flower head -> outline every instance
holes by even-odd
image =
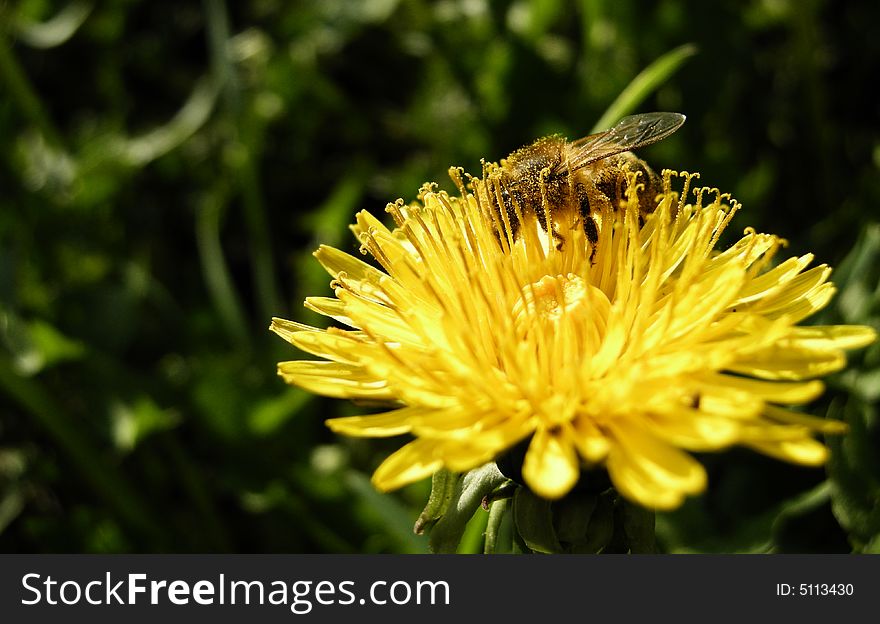
[[[687,451],[714,451],[738,444],[787,461],[812,465],[823,463],[828,451],[812,434],[842,432],[843,424],[809,416],[784,407],[809,402],[824,390],[819,377],[845,366],[844,349],[864,346],[876,338],[872,328],[851,326],[797,326],[801,321],[827,304],[834,291],[827,265],[807,269],[813,257],[809,254],[770,264],[784,240],[748,229],[740,240],[722,251],[715,248],[738,205],[714,189],[687,190],[693,177],[684,173],[681,193],[671,190],[675,175],[664,171],[664,190],[653,213],[640,215],[634,174],[626,200],[595,215],[596,231],[586,232],[582,218],[550,220],[521,214],[515,224],[502,204],[503,180],[496,165],[488,165],[484,176],[465,189],[458,171],[451,171],[462,192],[458,197],[424,186],[417,203],[388,205],[397,227],[391,230],[365,210],[351,229],[381,269],[331,247],[321,247],[314,255],[334,279],[335,298],[309,297],[305,305],[347,327],[323,330],[276,318],[270,328],[297,347],[323,359],[279,363],[279,374],[288,382],[326,396],[392,403],[395,409],[379,414],[327,420],[332,430],[357,437],[409,434],[415,438],[385,460],[373,475],[374,484],[385,491],[425,477],[442,468],[464,472],[495,459],[521,441],[529,440],[521,472],[528,487],[549,500],[565,495],[577,482],[582,467],[604,466],[618,492],[641,505],[669,510],[706,487],[706,471]]]

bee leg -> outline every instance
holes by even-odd
[[[518,194],[515,190],[513,199],[510,192],[507,189],[502,187],[501,194],[502,203],[507,216],[507,221],[510,225],[510,236],[515,239],[520,227],[520,221],[518,217],[516,209],[513,202],[519,200]]]
[[[593,219],[587,188],[583,183],[578,182],[575,187],[576,194],[579,204],[579,211],[585,234],[591,245],[591,249],[590,262],[593,263],[599,238],[598,228],[594,218]]]
[[[555,242],[555,246],[557,251],[562,251],[565,243],[565,238],[560,233],[553,231],[553,238]]]
[[[594,218],[590,214],[583,219],[584,231],[591,245],[590,263],[594,265],[594,260],[598,245],[599,235],[598,228]]]

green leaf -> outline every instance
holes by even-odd
[[[478,508],[478,509],[468,522],[465,529],[456,552],[458,554],[482,554],[484,550],[485,535],[490,514]]]
[[[578,492],[573,492],[553,504],[552,509],[555,532],[557,539],[562,543],[576,543],[584,541],[587,537],[590,520],[597,505],[598,499],[597,495]]]
[[[41,22],[37,22],[21,18],[17,20],[16,29],[19,39],[31,46],[36,48],[47,49],[61,45],[71,38],[85,21],[94,8],[92,3],[80,1],[73,1],[48,20]]]
[[[460,474],[441,468],[432,477],[431,491],[428,502],[416,521],[412,531],[419,536],[427,529],[431,528],[446,512],[453,499],[456,488],[462,478]]]
[[[253,433],[259,436],[266,436],[274,433],[305,406],[314,396],[298,388],[291,388],[279,395],[260,401],[249,414],[247,419],[249,428]]]
[[[144,396],[131,403],[116,403],[111,411],[112,429],[114,442],[117,448],[127,452],[133,450],[142,440],[155,433],[173,428],[181,421],[178,414],[170,410],[162,410],[151,398]]]
[[[424,537],[414,534],[412,528],[411,512],[406,508],[393,496],[381,493],[374,488],[369,479],[359,472],[352,470],[347,470],[344,476],[345,484],[355,496],[381,519],[389,534],[398,542],[398,547],[402,552],[413,553],[423,553],[425,549],[425,541]]]
[[[656,552],[655,539],[655,515],[653,511],[622,499],[620,503],[622,507],[623,528],[629,548],[631,553],[651,553]]]
[[[49,323],[40,319],[25,322],[13,313],[0,311],[0,329],[4,341],[12,353],[16,370],[20,374],[27,376],[34,375],[58,363],[80,359],[86,354],[86,347],[82,342],[67,337]]]
[[[880,253],[880,224],[874,223],[866,226],[862,231],[856,243],[834,272],[832,279],[839,290],[834,305],[822,317],[822,322],[826,322],[826,316],[831,316],[833,321],[849,323],[865,323],[872,315],[880,311]]]
[[[772,529],[779,510],[776,507],[753,515],[743,514],[734,525],[724,530],[720,529],[717,521],[708,505],[705,497],[687,499],[682,506],[671,512],[658,513],[656,519],[656,533],[662,552],[677,553],[769,553],[773,548]]]
[[[621,118],[631,113],[654,91],[665,83],[681,66],[685,61],[697,52],[697,48],[692,44],[685,44],[663,55],[638,74],[614,101],[596,123],[592,132],[598,132],[608,129]]]
[[[572,550],[577,553],[598,553],[608,545],[614,534],[615,525],[614,521],[615,501],[618,495],[615,490],[609,489],[599,495],[596,507],[591,514],[585,541],[576,545]]]
[[[870,405],[851,398],[841,410],[835,403],[829,411],[830,415],[842,411],[843,418],[851,429],[846,436],[830,437],[827,441],[831,454],[828,464],[828,470],[832,486],[831,491],[832,510],[839,523],[848,532],[850,540],[855,550],[862,551],[871,544],[876,544],[880,529],[880,466],[877,461],[875,440],[877,423],[876,409]]]
[[[433,553],[453,553],[457,552],[468,523],[482,502],[483,498],[489,494],[508,479],[501,473],[493,462],[465,474],[456,486],[451,503],[444,514],[431,529],[429,544]]]

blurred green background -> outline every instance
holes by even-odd
[[[880,324],[880,106],[871,91],[880,71],[880,3],[777,0],[704,2],[428,0],[195,2],[9,0],[0,4],[0,483],[0,552],[425,552],[427,545],[410,530],[428,494],[426,482],[383,496],[369,485],[370,471],[401,441],[336,439],[322,424],[326,417],[358,413],[348,403],[313,397],[281,384],[274,364],[300,354],[266,330],[272,315],[323,324],[300,306],[304,296],[329,293],[328,278],[309,255],[319,242],[357,250],[346,226],[360,208],[382,214],[387,200],[414,198],[421,183],[432,179],[451,190],[445,171],[453,163],[478,174],[482,157],[493,161],[544,133],[586,134],[639,72],[667,53],[661,81],[623,113],[673,109],[689,116],[678,134],[641,152],[655,166],[702,172],[702,183],[729,191],[744,204],[729,237],[750,225],[788,238],[787,256],[811,251],[834,267],[840,293],[817,321]],[[880,552],[880,437],[875,403],[880,393],[880,347],[853,354],[851,368],[831,379],[827,394],[808,411],[849,420],[852,433],[831,443],[834,453],[827,470],[794,467],[739,450],[702,457],[710,472],[709,493],[658,519],[660,545],[669,552]],[[478,516],[461,549],[480,550]]]

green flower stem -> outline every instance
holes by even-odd
[[[280,299],[272,257],[271,244],[265,206],[261,191],[261,185],[254,147],[261,141],[262,125],[247,117],[242,108],[241,90],[228,54],[228,43],[230,36],[227,12],[223,0],[204,0],[208,35],[209,51],[215,80],[223,88],[227,112],[233,119],[233,127],[243,130],[234,134],[233,143],[239,153],[234,156],[234,176],[241,186],[242,200],[245,223],[249,235],[253,274],[260,316],[268,319],[280,310]]]
[[[230,62],[227,49],[230,36],[228,15],[223,0],[204,0],[203,4],[205,12],[210,60],[214,77],[218,85],[222,87],[229,108],[237,113],[240,106],[240,98],[239,87],[234,68]]]
[[[258,303],[262,318],[269,318],[281,308],[272,258],[271,244],[265,207],[260,189],[261,185],[258,169],[253,158],[252,150],[248,147],[248,152],[242,167],[241,175],[245,221],[249,234],[255,284],[258,297]]]
[[[247,328],[243,312],[224,257],[220,236],[220,225],[224,208],[222,199],[213,195],[206,198],[196,212],[196,240],[203,276],[210,296],[218,312],[227,333],[235,344],[241,347],[247,347],[249,343]]]
[[[484,497],[508,480],[498,469],[494,461],[470,472],[465,475],[456,485],[452,500],[444,515],[439,519],[431,530],[429,544],[431,551],[435,553],[455,553],[461,540],[468,522],[481,504]]]
[[[490,504],[489,515],[485,536],[484,549],[484,554],[496,554],[499,531],[501,524],[509,506],[509,498],[496,500]]]

